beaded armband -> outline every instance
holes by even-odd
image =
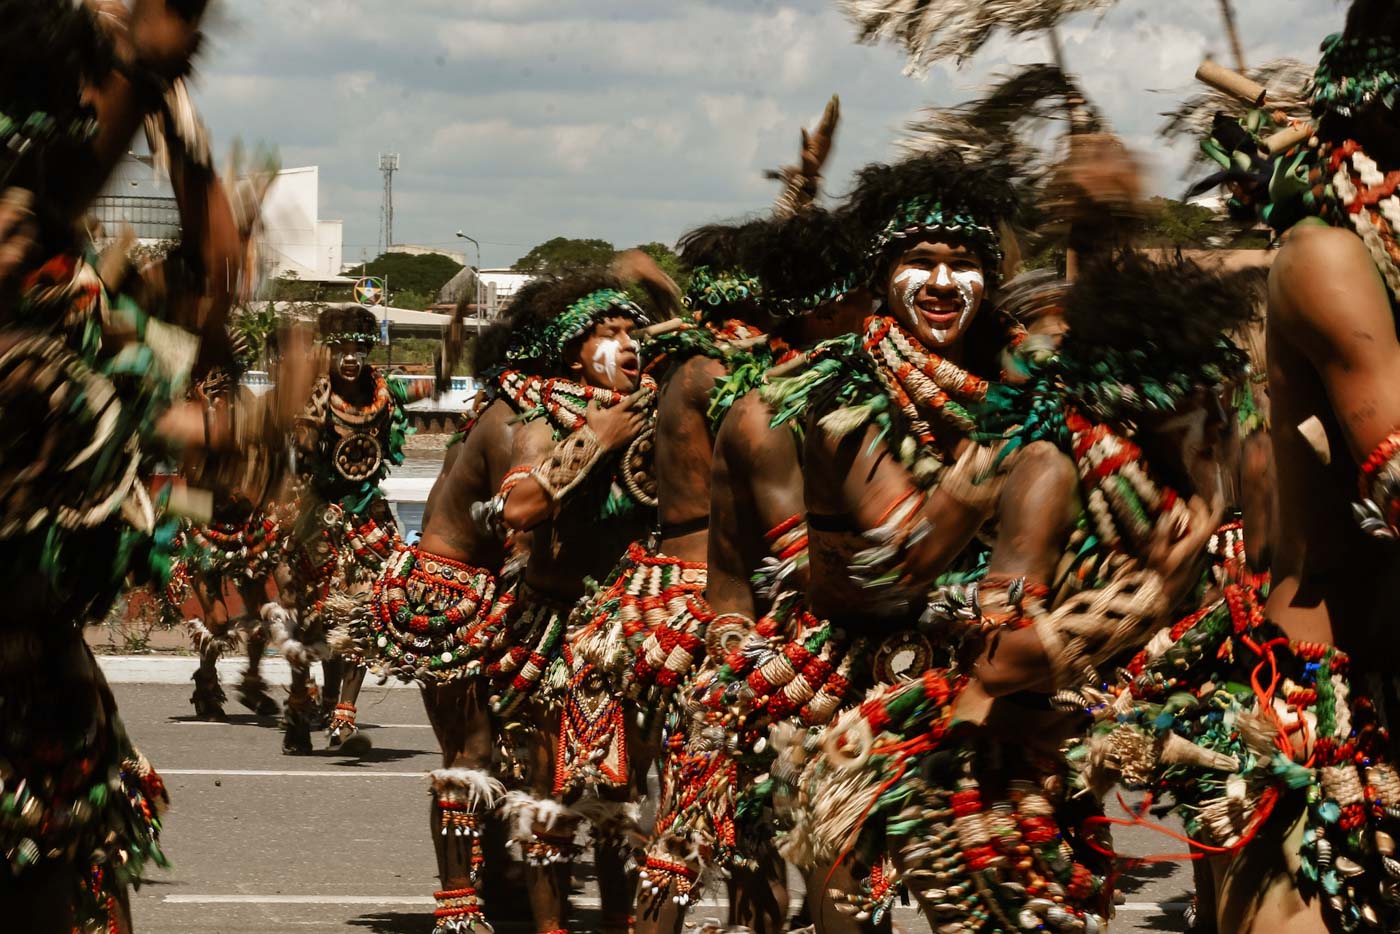
[[[856,553],[849,568],[851,578],[869,589],[896,584],[904,575],[904,560],[909,551],[930,533],[932,527],[922,513],[928,495],[911,490],[892,504],[883,514],[879,525],[863,535],[873,545]]]
[[[763,564],[753,576],[756,591],[769,599],[775,599],[784,588],[789,577],[808,565],[808,528],[801,515],[793,515],[764,535],[770,554],[763,559]]]
[[[1360,486],[1362,501],[1353,507],[1362,530],[1377,538],[1395,540],[1400,526],[1400,430],[1391,434],[1378,445],[1361,465]]]
[[[928,607],[920,621],[922,627],[946,634],[955,642],[990,638],[1000,631],[1013,631],[1033,626],[1046,613],[1044,602],[1050,589],[1042,584],[1028,584],[1024,578],[988,577],[979,582],[947,585],[932,595]]]
[[[550,455],[531,471],[531,475],[537,480],[551,498],[558,502],[582,482],[594,465],[603,457],[604,451],[595,433],[585,425],[557,443]]]
[[[1155,572],[1131,571],[1123,574],[1099,588],[1075,594],[1056,610],[1035,620],[1034,628],[1044,647],[1052,671],[1055,688],[1077,687],[1087,681],[1097,681],[1097,667],[1122,652],[1143,643],[1168,609],[1162,592],[1160,578]]]

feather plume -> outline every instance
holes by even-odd
[[[828,102],[817,126],[811,131],[801,129],[801,148],[799,164],[795,166],[785,166],[765,173],[766,178],[784,181],[784,188],[774,203],[773,217],[780,219],[792,216],[813,203],[820,192],[821,173],[833,147],[835,131],[840,119],[839,95],[833,95]]]
[[[969,162],[993,161],[1009,164],[1023,189],[1040,183],[1061,155],[1061,135],[1048,133],[1052,123],[1072,117],[1075,131],[1100,132],[1104,123],[1072,76],[1050,63],[1038,63],[1000,74],[982,97],[948,107],[924,109],[916,119],[908,123],[897,146],[910,156],[952,149]]]
[[[919,77],[935,62],[952,57],[960,64],[979,50],[999,30],[1015,37],[1050,30],[1066,18],[1080,12],[1108,10],[1115,0],[955,0],[837,0],[839,9],[858,27],[858,40],[864,43],[890,41],[902,46],[908,57],[905,73]]]
[[[505,789],[503,784],[488,773],[477,769],[455,768],[434,769],[429,775],[432,792],[438,793],[451,790],[462,792],[468,805],[474,808],[493,808],[505,797]]]

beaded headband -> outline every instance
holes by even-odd
[[[572,304],[544,329],[543,336],[545,347],[556,363],[562,363],[563,348],[572,341],[585,334],[598,322],[610,317],[626,317],[639,324],[646,322],[646,316],[640,307],[636,305],[626,293],[615,289],[606,288],[592,292]]]
[[[317,338],[318,342],[325,345],[333,345],[337,343],[352,342],[360,344],[375,345],[378,341],[378,335],[362,332],[338,332],[321,335]]]
[[[712,311],[720,311],[725,307],[759,299],[762,293],[760,280],[739,270],[717,270],[707,266],[698,266],[692,272],[684,299],[687,307],[703,316]]]
[[[518,324],[513,328],[510,343],[505,354],[505,361],[509,363],[518,363],[545,358],[547,355],[544,340],[544,328],[538,325],[526,324]]]
[[[816,292],[797,298],[771,300],[769,304],[774,312],[783,316],[794,318],[803,316],[821,306],[837,300],[851,293],[861,286],[861,276],[854,273],[849,273]]]
[[[1308,89],[1315,119],[1332,113],[1347,118],[1379,98],[1387,109],[1395,105],[1400,87],[1400,48],[1387,38],[1377,37],[1346,38],[1341,34],[1333,34],[1322,42],[1322,57]]]
[[[990,283],[998,274],[1003,256],[1000,238],[997,232],[971,215],[946,208],[941,202],[923,197],[917,197],[903,203],[874,241],[869,252],[872,258],[878,259],[894,244],[902,245],[912,239],[924,239],[944,235],[953,240],[967,243],[983,257],[986,267],[984,274]]]

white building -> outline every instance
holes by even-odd
[[[342,221],[320,219],[319,214],[319,169],[316,165],[281,170],[271,186],[263,203],[263,231],[258,245],[266,265],[265,276],[277,277],[293,274],[303,280],[341,280],[343,242]]]
[[[302,280],[345,281],[340,275],[342,263],[342,221],[319,218],[319,168],[312,166],[280,170],[268,191],[263,204],[263,227],[258,244],[266,276],[282,276],[292,272]],[[129,153],[116,168],[93,206],[92,214],[101,222],[108,236],[116,236],[126,224],[132,226],[141,242],[150,245],[180,237],[179,212],[169,179],[155,172],[148,156]]]
[[[488,315],[493,315],[500,309],[508,306],[518,289],[533,279],[531,275],[517,272],[507,269],[483,269],[478,272],[470,267],[464,267],[439,290],[438,303],[445,305],[454,305],[470,290],[477,289],[478,301],[471,304],[479,304]]]

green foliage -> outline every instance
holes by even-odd
[[[460,271],[464,266],[449,257],[438,254],[413,255],[405,253],[391,252],[381,255],[371,262],[354,267],[345,275],[355,278],[366,276],[387,277],[390,294],[390,304],[395,307],[422,308],[433,301],[443,285]],[[423,303],[414,305],[403,304],[406,298]]]
[[[577,239],[557,237],[536,246],[512,265],[513,271],[537,274],[559,275],[582,269],[603,266],[610,262],[616,252],[612,244],[600,239]]]
[[[1146,203],[1142,246],[1161,247],[1206,248],[1210,246],[1209,238],[1219,233],[1215,212],[1208,208],[1157,196]]]
[[[416,371],[426,367],[425,372],[432,373],[434,364],[440,344],[439,340],[428,338],[402,338],[394,337],[392,344],[392,359],[394,368],[408,367]],[[472,343],[475,338],[468,338],[464,352],[452,374],[456,376],[472,376],[470,365]],[[389,349],[382,344],[377,344],[368,356],[368,362],[380,366],[387,365],[389,358]]]
[[[682,268],[679,258],[672,248],[663,243],[653,241],[648,243],[637,245],[637,249],[651,257],[657,264],[659,268],[675,281],[683,292],[687,287],[689,275],[687,271]]]
[[[264,285],[262,297],[270,301],[281,302],[336,303],[353,301],[353,289],[351,285],[300,280],[293,272],[282,277],[271,279]]]

